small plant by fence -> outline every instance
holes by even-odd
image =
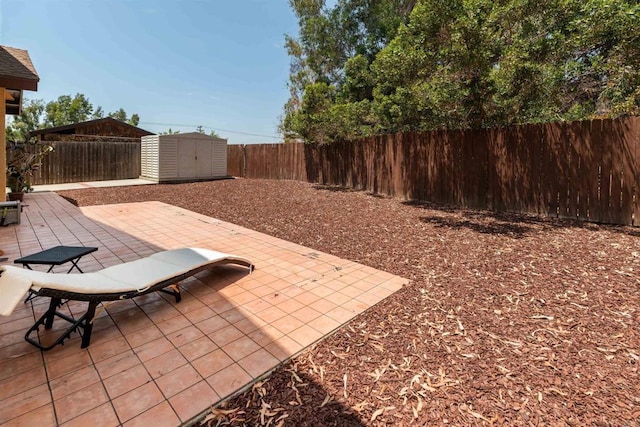
[[[640,184],[638,169],[640,162],[640,117],[628,117],[623,119],[527,125],[498,129],[471,131],[441,131],[387,135],[323,146],[296,144],[267,144],[229,147],[229,174],[251,178],[289,179],[343,186],[413,200],[420,200],[480,209],[529,213],[562,218],[573,218],[612,224],[638,225],[640,210],[637,200]]]

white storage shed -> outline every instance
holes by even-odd
[[[141,178],[151,180],[155,182],[183,182],[227,178],[227,140],[195,132],[193,133],[143,136],[141,140]]]

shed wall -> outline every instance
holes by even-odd
[[[223,178],[227,176],[227,144],[226,140],[197,133],[188,134],[158,135],[143,138],[143,164],[142,177],[160,182],[204,180],[210,179]]]

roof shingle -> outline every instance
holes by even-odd
[[[0,45],[0,87],[6,87],[14,89],[18,89],[37,90],[37,84],[39,77],[31,60],[28,51],[21,49]]]

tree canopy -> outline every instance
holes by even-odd
[[[67,125],[105,117],[102,107],[94,108],[86,96],[79,93],[74,96],[68,95],[59,96],[57,100],[46,103],[40,99],[24,99],[22,113],[17,116],[13,116],[12,120],[7,124],[6,131],[7,140],[14,141],[27,139],[30,132],[39,129]],[[139,122],[138,113],[128,117],[124,109],[120,109],[107,115],[136,127]]]
[[[321,143],[386,133],[444,128],[482,128],[524,123],[609,117],[640,113],[640,2],[617,0],[404,0],[338,0],[331,9],[321,0],[289,0],[299,20],[299,36],[286,36],[286,47],[291,58],[290,97],[285,107],[281,128],[286,137]]]

